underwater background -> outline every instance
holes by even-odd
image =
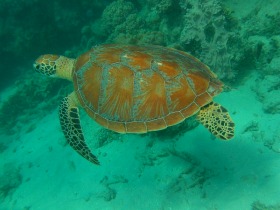
[[[280,210],[280,7],[280,0],[114,0],[61,0],[53,1],[31,0],[0,0],[0,55],[1,59],[0,96],[0,210],[32,210],[55,209],[64,210],[112,209],[183,210],[187,209],[224,210]],[[174,48],[190,53],[208,65],[229,88],[214,99],[228,109],[236,125],[235,138],[229,141],[216,140],[203,126],[189,119],[185,123],[164,130],[143,135],[122,135],[106,130],[96,123],[81,110],[81,121],[86,140],[90,148],[99,158],[101,166],[94,165],[80,156],[67,144],[60,127],[58,113],[58,107],[61,99],[73,91],[73,84],[65,80],[48,78],[34,72],[32,65],[35,59],[42,54],[59,54],[74,58],[93,47],[105,43],[152,44]]]

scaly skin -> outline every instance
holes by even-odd
[[[40,56],[36,61],[35,60],[34,67],[35,71],[48,76],[54,76],[60,78],[66,79],[70,81],[72,81],[72,73],[75,62],[75,59],[68,58],[63,56],[53,55],[48,54]]]
[[[197,120],[201,123],[214,135],[218,138],[225,140],[227,140],[231,139],[234,135],[234,127],[235,125],[230,116],[227,110],[219,104],[215,103],[216,102],[212,102],[207,105],[203,107],[202,107],[197,116]]]
[[[86,159],[93,163],[98,165],[100,164],[96,156],[92,154],[90,150],[86,144],[80,123],[79,110],[76,103],[77,101],[76,94],[73,92],[62,100],[59,109],[59,115],[61,127],[67,141],[70,145],[75,150],[82,156]]]

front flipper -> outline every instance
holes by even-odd
[[[197,116],[198,121],[202,123],[210,132],[218,138],[225,140],[228,140],[234,137],[234,129],[235,125],[230,116],[228,112],[225,108],[218,104],[213,102],[212,102],[207,105],[203,107],[202,107]]]
[[[77,105],[77,99],[75,94],[73,91],[73,93],[66,97],[62,100],[60,105],[59,110],[60,121],[61,127],[67,141],[70,145],[73,148],[82,156],[86,159],[95,164],[99,165],[99,162],[96,156],[92,154],[90,150],[86,144],[82,131],[80,123],[79,112]]]

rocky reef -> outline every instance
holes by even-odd
[[[242,19],[237,19],[233,12],[223,1],[215,0],[208,1],[204,0],[130,0],[84,1],[80,3],[75,1],[65,2],[61,0],[52,3],[34,0],[29,2],[10,0],[0,2],[0,11],[4,19],[0,19],[0,39],[3,44],[0,51],[5,68],[0,68],[5,75],[25,73],[18,69],[19,64],[25,66],[30,65],[30,61],[42,53],[57,53],[75,56],[97,44],[114,42],[136,44],[156,44],[174,47],[191,53],[211,67],[221,78],[232,82],[239,79],[246,69],[257,66],[261,67],[272,61],[279,53],[279,35],[278,31],[279,15],[275,14],[269,15],[264,18],[255,14],[260,13],[262,4]]]
[[[0,88],[17,80],[15,86],[33,78],[32,63],[37,56],[44,53],[55,53],[75,57],[95,45],[105,43],[152,44],[173,47],[191,53],[205,63],[224,81],[230,85],[234,85],[243,80],[251,69],[259,69],[261,83],[256,88],[257,97],[264,103],[264,112],[279,113],[279,101],[270,102],[271,96],[280,89],[278,84],[280,64],[279,58],[280,50],[279,23],[280,25],[279,13],[275,12],[271,14],[266,10],[265,4],[261,2],[250,13],[239,19],[225,2],[218,0],[125,0],[85,1],[79,2],[71,0],[66,3],[62,0],[54,2],[47,2],[35,0],[26,2],[24,1],[6,0],[0,2],[0,13],[4,18],[0,18],[0,40],[2,44],[0,52],[2,62],[1,75],[5,78],[0,84]],[[5,108],[11,106],[15,113],[23,107],[29,107],[32,101],[32,107],[42,99],[38,100],[38,95],[24,87],[9,98],[1,101],[0,108],[2,122],[7,122],[6,120],[13,113]],[[11,127],[18,119],[15,114],[10,122],[5,124],[4,129]],[[52,80],[43,81],[43,89],[54,85]],[[39,86],[37,82],[27,82],[35,88]]]
[[[218,74],[220,78],[233,82],[241,70],[250,67],[254,66],[255,55],[254,51],[240,31],[242,27],[237,19],[232,15],[232,11],[224,5],[218,0],[207,1],[203,0],[196,1],[192,0],[188,1],[162,0],[137,1],[117,0],[107,6],[98,20],[93,22],[84,30],[85,34],[82,40],[90,40],[91,43],[106,42],[112,42],[136,44],[153,44],[169,46],[183,50],[192,54],[200,59],[208,65]]]
[[[278,9],[272,10],[271,11],[270,6],[277,8],[276,3],[272,3],[276,5],[268,5],[263,2],[261,2],[255,6],[257,7],[249,13],[247,17],[244,18],[244,30],[243,34],[247,39],[249,44],[251,45],[255,52],[255,65],[258,75],[257,79],[254,86],[252,88],[256,93],[258,99],[263,105],[263,111],[270,114],[280,114],[280,101],[278,96],[280,88],[280,76],[280,35],[279,27],[280,21],[279,14],[280,14]]]

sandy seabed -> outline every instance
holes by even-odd
[[[44,118],[32,123],[34,129],[27,133],[22,132],[12,136],[3,136],[9,143],[8,148],[1,153],[1,169],[7,171],[5,177],[1,177],[1,182],[10,182],[6,185],[2,184],[2,190],[8,190],[1,202],[0,209],[5,210],[9,209],[13,210],[28,209],[33,210],[58,209],[62,210],[115,209],[179,210],[192,209],[228,209],[232,210],[249,209],[277,209],[280,204],[280,149],[279,114],[268,114],[263,111],[262,105],[252,88],[255,84],[255,76],[251,76],[239,88],[220,94],[215,100],[227,108],[231,114],[236,124],[236,135],[234,139],[227,142],[215,139],[210,134],[202,125],[180,136],[174,134],[174,138],[161,139],[150,135],[143,136],[135,135],[106,135],[112,140],[97,146],[96,137],[100,140],[101,127],[95,123],[82,111],[81,116],[86,139],[94,154],[98,156],[101,162],[101,166],[95,166],[78,155],[70,146],[66,145],[59,123],[57,110],[46,114]]]

